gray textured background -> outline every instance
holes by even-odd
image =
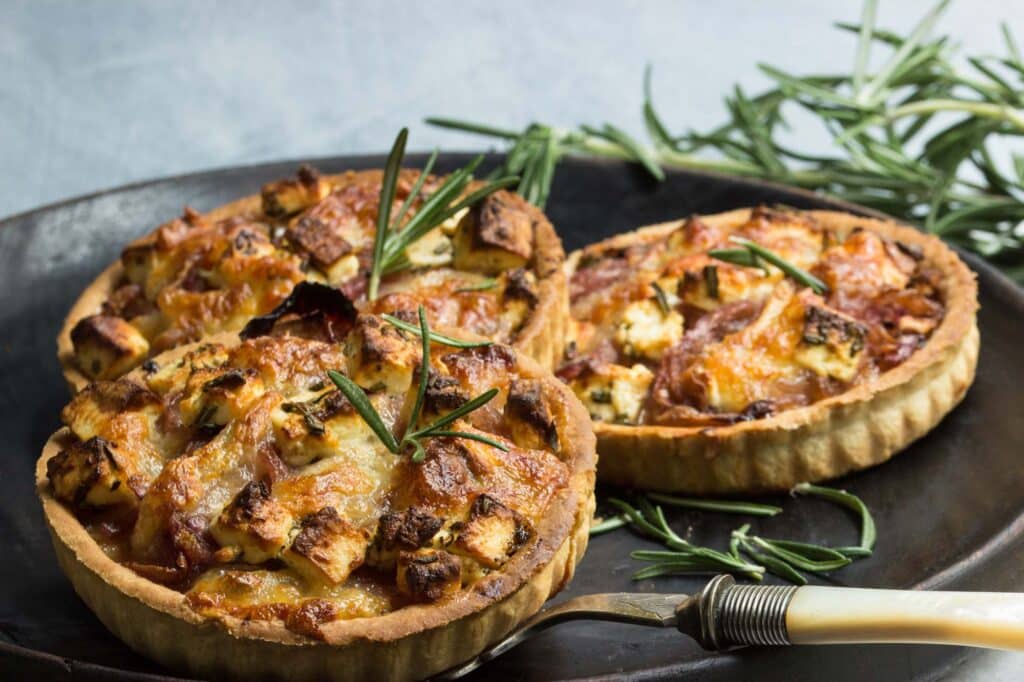
[[[639,133],[640,84],[645,63],[654,64],[656,97],[665,117],[679,128],[712,126],[722,119],[721,97],[735,81],[754,91],[768,83],[753,66],[761,60],[798,73],[849,69],[855,38],[829,28],[834,20],[858,21],[861,0],[761,2],[730,0],[557,2],[524,0],[515,3],[397,2],[152,2],[0,0],[0,217],[86,192],[147,178],[244,163],[385,150],[402,124],[412,127],[411,148],[482,149],[488,141],[428,128],[421,120],[431,114],[464,117],[517,128],[534,119],[557,124],[610,121]],[[1006,19],[1024,40],[1024,1],[958,1],[938,24],[974,52],[1001,50],[998,22]],[[1015,679],[1024,667],[1024,655],[996,655],[983,658],[984,664],[954,673],[956,679]],[[929,0],[881,2],[879,25],[907,31],[933,2]],[[814,128],[798,130],[795,142],[819,147],[828,141]]]
[[[425,127],[421,119],[430,114],[462,116],[518,127],[533,119],[562,124],[608,120],[639,133],[640,86],[644,64],[654,63],[656,96],[669,122],[706,127],[722,119],[721,97],[735,81],[753,90],[767,83],[754,68],[762,60],[796,72],[848,69],[853,59],[854,37],[829,28],[833,20],[859,20],[861,0],[761,2],[733,0],[658,2],[615,1],[423,2],[169,2],[0,0],[0,216],[71,196],[152,177],[265,160],[386,150],[399,126],[411,126],[411,149],[483,147],[486,140]],[[950,8],[938,29],[951,31],[971,50],[1001,49],[998,22],[1007,18],[1024,40],[1024,1],[958,1]],[[878,25],[908,30],[933,0],[882,1]],[[815,129],[801,131],[807,143],[824,143]]]

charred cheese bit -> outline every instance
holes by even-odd
[[[245,562],[256,564],[275,558],[288,542],[293,524],[292,516],[276,501],[271,498],[270,484],[265,481],[254,481],[246,485],[220,514],[210,528],[211,534],[222,547],[233,549],[235,558]]]
[[[149,343],[137,329],[122,318],[100,314],[87,317],[79,321],[71,331],[71,338],[79,368],[93,379],[113,379],[125,373],[145,359],[149,352]]]
[[[420,353],[420,342],[377,316],[361,315],[357,320],[354,328],[347,340],[345,349],[350,369],[350,378],[362,387],[372,390],[382,389],[390,393],[403,393],[410,387],[414,368],[418,362]]]
[[[369,535],[341,517],[334,508],[328,506],[302,519],[299,528],[290,546],[281,557],[287,564],[307,579],[316,583],[338,584],[345,580],[353,570],[362,564],[370,540]]]
[[[78,439],[84,441],[104,432],[110,421],[124,411],[146,411],[155,415],[159,409],[160,398],[152,392],[129,379],[123,379],[113,382],[101,381],[92,382],[76,394],[72,401],[61,411],[61,418]]]
[[[529,207],[522,198],[509,192],[499,191],[487,197],[470,209],[457,228],[453,241],[454,247],[454,268],[492,275],[525,266],[532,257],[533,221]]]
[[[275,434],[275,444],[282,459],[291,466],[301,466],[337,454],[345,443],[366,443],[369,450],[377,451],[375,437],[371,429],[339,391],[333,390],[307,400],[294,400],[282,403],[274,411],[271,417]],[[379,413],[388,414],[385,404],[388,399],[386,395],[378,394],[370,397]]]
[[[646,367],[638,363],[630,367],[608,363],[587,372],[572,384],[573,390],[595,420],[618,423],[636,423],[642,406],[653,378],[653,373]]]
[[[263,186],[261,193],[263,212],[268,216],[278,218],[290,216],[323,200],[330,193],[330,185],[327,180],[323,179],[315,168],[304,164],[299,168],[296,178],[269,183]]]
[[[615,342],[627,356],[656,360],[669,348],[681,340],[683,333],[683,317],[676,310],[662,311],[657,301],[652,299],[631,302],[623,312],[614,334]]]
[[[424,508],[414,506],[399,512],[388,512],[381,517],[374,542],[367,555],[367,563],[378,568],[390,569],[395,567],[399,551],[410,551],[433,545],[435,539],[444,524],[444,520],[432,514]]]
[[[139,496],[135,490],[130,457],[119,451],[116,445],[98,437],[94,437],[84,442],[76,442],[47,461],[47,476],[57,498],[76,506],[106,507],[118,505],[136,506]]]
[[[263,385],[257,373],[252,370],[213,368],[197,368],[189,377],[178,405],[184,423],[200,426],[221,426],[231,420],[240,418],[263,392]]]
[[[797,363],[821,376],[825,376],[845,382],[852,381],[856,375],[860,362],[860,354],[864,347],[867,330],[862,324],[853,319],[836,311],[830,310],[823,305],[816,305],[811,301],[807,301],[803,331],[801,341],[796,350],[794,357]]]
[[[223,366],[228,359],[229,355],[222,345],[216,344],[201,344],[177,361],[160,365],[152,362],[143,366],[146,371],[146,384],[157,394],[164,395],[176,388],[181,388],[187,383],[193,372],[199,369],[214,369]]]
[[[446,551],[437,549],[423,549],[410,552],[400,552],[398,556],[396,576],[397,586],[402,593],[417,601],[424,602],[434,602],[458,592],[462,585],[461,570],[461,562],[454,556]]]
[[[483,566],[492,569],[499,568],[529,539],[531,532],[529,526],[522,517],[489,495],[483,494],[477,497],[472,506],[468,520],[464,523],[451,547],[452,551],[471,557]]]
[[[404,252],[413,268],[434,267],[443,267],[451,264],[453,256],[453,248],[452,241],[443,231],[441,227],[437,227],[409,245]]]
[[[535,275],[524,268],[517,269],[504,273],[498,278],[497,286],[501,287],[501,300],[500,313],[503,323],[503,327],[513,333],[521,327],[539,301]]]
[[[558,453],[559,447],[558,431],[554,416],[543,391],[543,382],[537,380],[515,379],[510,384],[504,411],[505,422],[508,427],[512,440],[519,446],[534,449],[546,448]]]

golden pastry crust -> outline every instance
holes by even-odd
[[[569,390],[528,357],[508,350],[493,354],[515,365],[515,377],[542,387],[556,427],[559,460],[564,463],[567,478],[554,489],[549,504],[507,562],[461,589],[432,603],[412,603],[382,615],[336,620],[313,624],[314,638],[305,632],[301,619],[241,617],[225,611],[213,613],[197,610],[185,594],[145,578],[109,556],[66,504],[56,497],[50,482],[57,466],[48,465],[73,439],[67,428],[50,437],[38,462],[36,483],[60,564],[81,597],[107,626],[134,649],[163,663],[201,677],[244,679],[416,679],[435,674],[474,655],[536,611],[568,582],[586,547],[589,523],[593,511],[594,439],[588,417]],[[165,368],[203,345],[243,348],[227,333],[162,354],[155,361]],[[480,363],[471,359],[462,366],[451,365],[467,382],[483,376],[480,372],[502,373],[500,363]],[[114,404],[140,410],[153,401],[142,392],[121,391],[109,394]],[[483,506],[479,498],[469,518],[509,519],[511,512],[490,499]],[[91,413],[76,408],[66,415],[80,432]],[[236,383],[221,379],[204,385],[204,392]],[[125,377],[143,383],[141,368]],[[399,486],[405,492],[416,486]]]
[[[265,313],[279,303],[299,280],[334,280],[356,300],[364,294],[358,282],[366,266],[366,224],[376,218],[367,198],[382,175],[380,171],[361,171],[321,177],[310,170],[301,170],[298,180],[283,180],[265,186],[263,195],[248,196],[201,215],[187,210],[182,218],[167,224],[171,240],[184,238],[186,225],[218,226],[238,222],[238,229],[247,230],[246,222],[257,225],[256,254],[252,272],[238,273],[250,291],[232,293],[229,287],[217,301],[196,301],[187,289],[204,287],[202,273],[193,276],[187,263],[174,265],[169,271],[176,276],[173,286],[187,290],[173,302],[163,298],[161,309],[175,305],[187,319],[181,329],[173,319],[168,329],[166,317],[147,315],[164,289],[159,287],[136,299],[148,308],[123,315],[137,325],[111,331],[110,336],[82,334],[91,318],[118,305],[117,293],[132,278],[124,263],[129,253],[159,241],[159,230],[127,246],[126,255],[108,267],[81,294],[71,308],[57,339],[58,359],[72,393],[95,378],[112,379],[154,354],[212,333],[237,330],[250,317]],[[505,280],[516,270],[459,270],[441,261],[432,264],[428,248],[422,267],[409,274],[398,274],[385,283],[372,311],[391,312],[384,307],[400,305],[414,309],[419,301],[429,305],[455,297],[464,303],[462,309],[482,326],[498,322],[493,339],[510,344],[550,368],[561,356],[568,320],[567,286],[563,268],[565,256],[559,237],[543,213],[511,192],[499,191],[492,200],[517,220],[514,226],[525,232],[514,246],[521,253],[524,239],[530,250],[527,258],[510,264],[523,266],[527,288],[526,298],[505,292],[515,284]],[[360,236],[351,245],[311,228],[301,232],[298,226],[320,222],[342,224],[350,215],[358,217]],[[459,287],[481,281],[492,274],[498,274],[498,286],[488,291],[459,291]],[[444,319],[452,310],[450,305],[433,321],[473,330],[472,322]],[[462,231],[453,226],[457,234],[437,238],[439,247],[452,249]],[[417,176],[415,171],[403,171],[402,181],[407,190]],[[265,239],[261,232],[285,231],[290,237]],[[267,211],[284,203],[288,215],[268,215]],[[88,357],[98,371],[85,371],[80,363]],[[336,203],[344,204],[340,218],[336,209]],[[335,192],[347,198],[335,202]],[[459,223],[470,223],[471,213]],[[190,276],[197,282],[182,284]],[[268,257],[259,259],[265,248]]]
[[[822,481],[883,462],[934,427],[963,397],[974,378],[980,339],[976,323],[977,287],[974,275],[950,248],[934,237],[895,223],[828,211],[810,211],[805,214],[823,226],[844,235],[859,227],[920,250],[920,258],[940,274],[936,284],[945,314],[920,348],[894,367],[840,393],[763,418],[729,424],[690,426],[632,425],[594,421],[600,456],[599,480],[649,490],[703,494],[729,494],[785,490],[802,481]],[[604,244],[624,248],[637,243],[660,241],[684,224],[675,220],[614,237]],[[707,225],[727,227],[744,224],[752,213],[744,209],[700,218]],[[574,252],[567,261],[567,273],[572,276],[582,253]]]

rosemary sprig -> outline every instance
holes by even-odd
[[[1004,47],[1002,56],[968,55],[962,67],[955,59],[954,40],[930,34],[948,1],[938,2],[906,36],[877,28],[875,0],[865,1],[860,24],[838,23],[837,28],[857,34],[856,48],[850,73],[795,75],[762,63],[758,68],[775,82],[772,88],[753,96],[736,87],[726,99],[727,122],[709,131],[672,133],[655,108],[649,68],[643,78],[642,117],[650,144],[639,143],[611,124],[565,129],[533,122],[520,132],[449,119],[428,119],[428,123],[508,140],[511,144],[503,171],[521,175],[520,191],[530,202],[544,206],[558,160],[567,154],[624,159],[642,164],[655,179],[664,167],[715,171],[786,182],[875,208],[921,226],[998,264],[1019,281],[1024,282],[1024,155],[1011,153],[1007,162],[993,153],[1024,134],[1024,58],[1008,27],[1003,26]],[[833,138],[835,153],[823,154],[789,148],[780,138],[790,111],[808,111]],[[889,53],[873,66],[878,50]]]
[[[778,507],[754,503],[681,497],[653,492],[637,498],[635,506],[615,497],[607,499],[620,513],[591,528],[591,535],[601,534],[628,525],[642,534],[662,542],[668,550],[638,550],[631,553],[631,557],[652,563],[633,574],[637,580],[670,574],[691,573],[729,572],[760,581],[766,571],[795,584],[806,584],[807,579],[802,572],[827,573],[847,566],[855,559],[870,556],[875,539],[875,525],[864,502],[846,491],[807,484],[801,484],[792,490],[794,494],[815,495],[851,509],[860,515],[861,543],[855,547],[832,547],[785,539],[766,538],[750,533],[750,524],[743,525],[731,532],[728,552],[695,545],[676,534],[670,527],[660,506],[653,504],[651,500],[684,508],[761,516],[774,516],[783,510]]]
[[[396,138],[384,169],[373,249],[373,259],[369,279],[367,296],[371,301],[378,296],[381,277],[411,266],[405,254],[406,248],[448,219],[494,192],[517,183],[518,177],[500,177],[467,194],[466,190],[474,180],[473,173],[484,157],[478,156],[466,166],[449,175],[433,193],[405,220],[413,204],[421,192],[425,181],[437,158],[437,151],[431,155],[393,221],[391,215],[409,131],[404,127]]]
[[[430,344],[434,336],[429,327],[422,304],[418,310],[419,324],[418,334],[421,339],[422,353],[415,400],[405,431],[400,437],[396,437],[385,423],[362,388],[340,372],[329,370],[327,374],[389,451],[398,455],[404,450],[412,449],[411,461],[422,462],[426,455],[422,440],[435,437],[450,437],[461,438],[482,442],[507,452],[509,448],[502,443],[481,434],[449,430],[443,428],[483,406],[498,394],[498,389],[493,388],[480,395],[422,428],[414,429],[421,417],[428,382],[430,361]]]
[[[708,253],[711,257],[727,262],[749,267],[760,267],[764,270],[761,259],[780,269],[783,273],[802,284],[810,288],[819,295],[827,294],[829,290],[826,284],[810,273],[789,262],[777,254],[753,241],[737,236],[731,236],[729,240],[740,245],[743,249],[712,249]]]
[[[639,509],[617,498],[609,498],[608,502],[620,510],[633,526],[645,534],[660,541],[673,551],[652,553],[641,550],[631,553],[634,558],[657,561],[654,565],[638,571],[633,578],[638,580],[668,573],[725,572],[742,574],[755,580],[761,580],[764,571],[762,567],[751,564],[729,554],[705,547],[694,545],[676,534],[668,524],[661,509],[640,496],[638,500]]]
[[[474,342],[461,340],[433,331],[429,331],[429,338],[434,342],[439,344],[457,348],[469,348],[484,347],[493,345],[493,341],[487,340]],[[422,332],[420,327],[409,324],[398,318],[389,314],[384,314],[380,316],[394,326],[407,332],[420,336]]]

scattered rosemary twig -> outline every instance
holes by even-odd
[[[450,174],[424,202],[405,219],[420,192],[437,156],[436,152],[432,154],[393,221],[391,211],[397,189],[397,182],[405,152],[408,130],[404,127],[396,138],[384,169],[380,195],[376,230],[373,247],[373,261],[370,273],[367,296],[371,300],[377,298],[381,277],[411,267],[404,251],[408,246],[424,236],[446,220],[498,190],[516,184],[520,179],[516,177],[500,177],[467,194],[466,190],[473,181],[473,173],[484,157],[480,154],[468,165]]]
[[[416,429],[422,413],[428,381],[430,361],[430,344],[434,336],[429,329],[424,308],[421,304],[418,311],[420,325],[418,331],[422,346],[422,354],[415,401],[404,433],[399,438],[389,429],[362,388],[340,372],[329,370],[328,376],[345,396],[389,451],[397,455],[412,448],[411,461],[422,462],[426,454],[422,441],[434,437],[456,437],[482,442],[504,451],[509,449],[498,441],[480,434],[448,430],[444,428],[460,418],[483,406],[497,395],[498,389],[492,388],[432,422],[426,426]]]
[[[625,159],[639,163],[655,178],[661,178],[661,167],[708,170],[785,182],[862,204],[911,222],[990,259],[1019,281],[1024,281],[1024,154],[1011,153],[999,158],[993,151],[1005,151],[1009,141],[1024,135],[1024,56],[1007,26],[1003,25],[1004,54],[968,56],[963,67],[954,59],[956,44],[947,36],[929,35],[949,0],[938,2],[906,36],[876,28],[876,0],[866,0],[861,24],[838,23],[836,28],[858,35],[852,69],[846,73],[797,76],[761,63],[758,68],[774,82],[774,87],[752,97],[737,86],[725,99],[728,121],[712,130],[671,133],[653,105],[650,68],[644,75],[642,116],[650,144],[641,143],[614,126],[562,128],[532,122],[522,132],[451,119],[430,118],[427,123],[510,141],[503,173],[521,175],[519,190],[530,202],[544,206],[558,160],[567,154]],[[820,154],[791,148],[779,139],[793,110],[809,112],[833,139],[834,154]],[[872,65],[872,51],[887,50],[885,57]]]
[[[765,270],[761,260],[765,261],[775,266],[785,274],[798,282],[810,288],[819,295],[827,294],[829,290],[826,284],[812,274],[793,264],[766,248],[750,240],[736,236],[731,236],[730,241],[740,245],[742,249],[713,249],[708,251],[708,255],[719,260],[747,267],[758,267]]]
[[[628,525],[639,532],[663,543],[668,550],[638,550],[631,553],[633,558],[652,563],[633,574],[636,580],[671,574],[726,572],[761,580],[767,571],[785,580],[799,584],[808,582],[802,572],[827,573],[846,566],[856,559],[871,555],[875,539],[875,527],[870,512],[859,498],[845,491],[808,484],[799,484],[792,493],[818,496],[851,509],[860,516],[861,543],[854,547],[830,547],[791,540],[766,538],[750,533],[750,524],[745,524],[731,532],[728,551],[724,552],[690,543],[671,529],[660,506],[654,505],[652,501],[690,509],[760,516],[774,516],[783,510],[778,507],[754,503],[690,498],[654,493],[638,497],[635,506],[615,497],[607,501],[621,513],[592,527],[591,535],[601,534]]]

